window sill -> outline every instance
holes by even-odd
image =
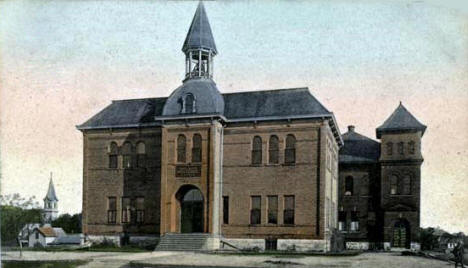
[[[284,163],[283,166],[296,166],[296,163]]]

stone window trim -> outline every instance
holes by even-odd
[[[131,142],[129,141],[125,141],[122,145],[122,167],[125,169],[129,169],[133,168],[132,157],[133,146]]]
[[[399,156],[400,155],[404,155],[404,143],[402,142],[398,142],[397,147]]]
[[[295,196],[293,195],[284,195],[284,199],[283,222],[284,225],[288,225],[292,226],[295,225]]]
[[[138,141],[136,144],[136,154],[137,152],[136,159],[136,166],[139,168],[146,168],[146,162],[147,158],[146,145],[144,141]]]
[[[414,141],[410,141],[409,143],[408,141],[408,153],[412,155],[415,154],[415,143]]]
[[[261,196],[259,195],[252,195],[250,199],[251,199],[250,206],[251,204],[250,213],[250,225],[260,225],[262,221],[261,204]]]
[[[132,212],[133,208],[131,202],[132,204],[132,201],[130,197],[126,196],[122,196],[121,199],[121,223],[123,224],[127,224],[131,223],[132,216]]]
[[[117,169],[118,167],[118,160],[119,148],[116,142],[115,141],[111,141],[108,147],[108,168],[111,169]]]
[[[177,138],[176,151],[176,161],[179,163],[186,163],[186,139],[185,135],[181,134],[179,134]]]
[[[117,205],[117,198],[114,196],[108,196],[107,199],[107,223],[110,224],[116,224]]]
[[[259,136],[254,136],[252,140],[251,155],[251,165],[254,166],[258,166],[262,165],[262,151],[263,147],[262,138]]]
[[[413,186],[414,176],[411,172],[406,172],[402,174],[394,173],[389,176],[390,186],[389,190],[389,194],[392,196],[411,196],[413,191]]]
[[[192,138],[192,163],[201,163],[202,161],[202,137],[199,133],[195,133]]]
[[[284,158],[284,164],[287,165],[295,165],[296,163],[296,145],[297,141],[296,137],[292,134],[288,134],[286,137],[285,147]]]
[[[271,135],[269,139],[268,146],[268,164],[271,165],[279,165],[279,139],[277,135]]]
[[[271,224],[276,225],[278,224],[278,196],[276,195],[268,195],[267,198],[267,224]]]
[[[386,151],[387,155],[393,155],[393,143],[391,142],[387,142],[386,145]]]

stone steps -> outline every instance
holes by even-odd
[[[155,250],[158,251],[198,251],[206,249],[207,239],[211,237],[210,234],[200,233],[189,233],[185,234],[179,233],[167,233],[161,237],[160,241],[158,245]]]

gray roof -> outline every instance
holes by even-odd
[[[421,123],[403,106],[401,101],[399,105],[396,109],[384,123],[376,129],[377,138],[380,138],[382,133],[387,133],[403,131],[421,131],[423,135],[426,128],[426,126]]]
[[[182,49],[183,52],[186,52],[191,49],[204,49],[211,50],[214,54],[218,54],[210,26],[203,3],[200,1],[194,16]]]
[[[61,236],[60,236],[55,239],[51,244],[56,245],[75,244],[80,244],[82,239],[82,235],[80,234],[67,235],[69,234]]]
[[[225,101],[225,116],[229,119],[273,117],[278,116],[283,117],[305,115],[330,115],[331,113],[309,92],[308,88],[294,88],[292,89],[287,89],[260,91],[256,91],[232,93],[223,94]]]
[[[223,97],[217,88],[217,87],[213,80],[205,78],[195,78],[184,81],[182,85],[172,92],[165,102],[162,114],[164,116],[178,116],[181,112],[181,101],[187,94],[191,94],[195,97],[196,109],[195,114],[201,115],[214,114],[218,114],[222,115],[224,112],[225,103]]]
[[[52,179],[51,177],[49,184],[48,191],[46,197],[44,199],[51,201],[58,201],[58,199],[56,195]]]
[[[218,100],[215,93],[213,104],[205,104],[210,106],[208,110],[203,107],[198,108],[201,114],[218,114],[229,122],[273,120],[284,119],[307,118],[319,117],[320,118],[331,118],[330,123],[339,143],[342,143],[340,134],[333,114],[324,107],[310,92],[307,88],[295,88],[291,89],[285,89],[243,92],[220,94],[221,100]],[[79,130],[113,128],[139,127],[161,125],[161,120],[165,120],[168,116],[173,115],[174,117],[183,116],[178,113],[176,115],[175,111],[180,112],[180,105],[175,102],[178,99],[172,96],[178,91],[186,91],[183,85],[173,93],[169,99],[174,98],[171,106],[165,105],[169,98],[158,98],[138,99],[114,101],[103,110],[81,125],[77,126]],[[196,79],[186,80],[184,84],[197,83],[202,80]],[[224,103],[223,113],[220,107],[215,108],[222,100]],[[163,108],[169,110],[163,113]],[[199,92],[204,94],[205,90]],[[195,91],[195,97],[198,91]]]
[[[354,126],[349,126],[349,131],[342,135],[344,143],[344,147],[340,148],[339,157],[339,163],[374,163],[378,161],[380,156],[380,143],[367,137],[360,134],[354,131]]]
[[[148,98],[146,99],[138,99],[120,100],[112,101],[112,103],[84,123],[78,126],[78,129],[111,128],[138,127],[153,124],[155,116],[160,116],[167,98]]]

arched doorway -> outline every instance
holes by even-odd
[[[180,229],[181,233],[190,233],[203,232],[203,206],[204,208],[203,196],[200,190],[194,187],[190,187],[185,189],[181,189],[182,191],[179,196],[180,206],[181,204]]]
[[[392,247],[403,248],[409,248],[410,246],[410,227],[408,222],[404,219],[399,219],[395,224],[393,230],[393,242]]]

